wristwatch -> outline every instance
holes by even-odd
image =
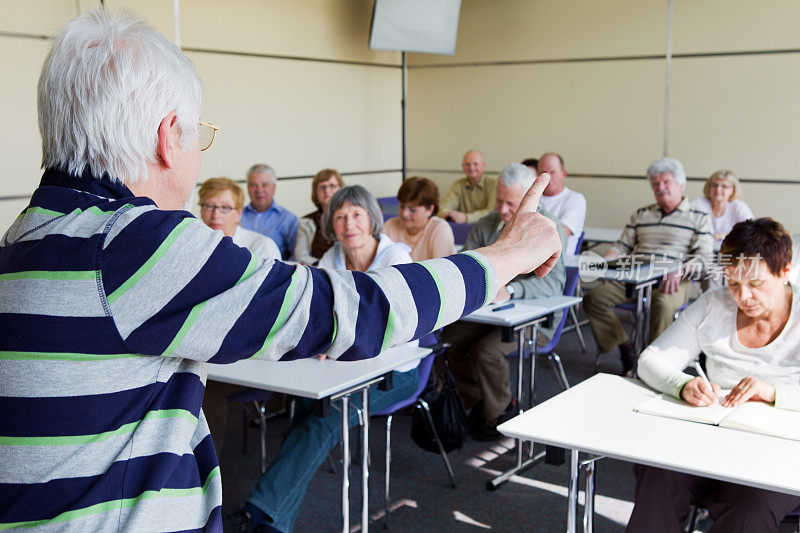
[[[512,299],[514,298],[515,290],[514,286],[509,285],[504,286]]]

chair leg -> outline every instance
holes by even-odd
[[[596,374],[599,372],[600,358],[601,355],[599,351],[597,351],[595,359],[594,368],[594,373]]]
[[[574,325],[576,334],[583,353],[587,353],[587,347],[584,339],[582,333],[575,309],[575,306],[569,308],[569,312],[570,318]]]
[[[552,361],[553,365],[552,369],[557,378],[560,382],[564,391],[570,387],[568,382],[567,377],[560,358],[556,352],[552,352],[547,355],[548,360]]]
[[[454,474],[448,458],[434,425],[428,404],[422,398],[418,398],[415,407],[422,409],[429,429],[434,438],[450,478],[452,488],[457,488],[454,477]]]
[[[385,514],[383,525],[383,529],[388,529],[388,525],[390,509],[390,477],[391,455],[391,434],[392,416],[390,413],[386,420],[386,431],[385,466],[385,483],[384,492]]]
[[[257,402],[260,421],[260,425],[261,457],[261,472],[263,475],[266,471],[266,402]]]

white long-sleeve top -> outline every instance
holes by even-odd
[[[678,397],[683,386],[694,377],[682,370],[697,360],[701,352],[706,353],[706,369],[709,380],[725,388],[731,388],[747,375],[775,384],[776,391],[775,407],[800,411],[800,296],[796,290],[793,295],[791,311],[786,325],[775,340],[760,348],[748,348],[740,343],[736,331],[737,304],[725,286],[705,292],[695,303],[685,309],[678,319],[641,354],[638,365],[639,377],[656,390]]]

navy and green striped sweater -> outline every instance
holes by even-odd
[[[493,267],[481,255],[472,253],[369,272],[328,271],[264,261],[183,211],[160,211],[150,199],[133,196],[128,188],[112,182],[47,170],[30,203],[0,243],[0,530],[18,528],[152,531],[221,530],[221,483],[218,463],[201,407],[207,363],[228,363],[248,357],[288,360],[324,352],[343,361],[371,357],[383,349],[416,338],[483,305],[497,289]]]

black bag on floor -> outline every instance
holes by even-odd
[[[420,396],[429,406],[432,421],[445,452],[461,448],[467,437],[468,432],[467,421],[467,416],[452,376],[447,372],[442,390],[438,391],[429,385]],[[425,418],[426,414],[421,406],[412,412],[411,436],[413,441],[424,450],[439,454],[439,449],[435,441],[434,436]]]

